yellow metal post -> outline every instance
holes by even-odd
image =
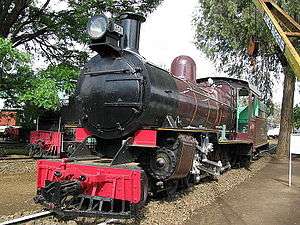
[[[290,38],[300,38],[300,25],[273,1],[271,0],[252,0],[258,9],[262,12],[264,20],[270,30],[276,41],[278,45],[284,54],[289,64],[294,72],[296,77],[300,80],[300,58],[299,53],[297,49],[299,42],[292,42]]]

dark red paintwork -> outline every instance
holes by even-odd
[[[83,194],[91,196],[99,196],[108,198],[128,201],[135,204],[140,203],[142,196],[142,172],[137,169],[128,169],[96,166],[90,165],[85,165],[76,163],[66,162],[63,160],[58,161],[42,160],[37,161],[37,188],[40,189],[45,187],[45,181],[49,181],[54,182],[70,180],[80,180],[79,176],[84,175],[86,179],[80,182],[83,190]],[[61,174],[60,178],[54,175],[55,171],[59,171]]]
[[[196,83],[195,74],[196,70],[194,67],[195,63],[190,57],[180,56],[175,59],[172,64],[172,72],[174,75],[174,79],[179,93],[178,110],[177,108],[178,115],[182,115],[180,119],[190,126],[199,128],[200,127],[214,129],[218,126],[225,125],[228,130],[234,129],[235,107],[234,100],[234,96],[232,95],[233,89],[231,85],[226,83],[226,82],[221,85],[208,85],[207,83],[199,84]]]
[[[249,137],[253,142],[254,147],[260,147],[266,144],[266,143],[268,139],[267,134],[266,119],[264,118],[251,118],[249,124],[250,129],[249,132]]]
[[[237,126],[237,111],[233,111],[232,118],[228,117],[226,118],[231,120],[233,125],[234,125],[231,130],[226,129],[228,131],[232,131],[232,135],[230,135],[230,140],[234,140],[243,141],[253,144],[254,149],[264,146],[268,145],[266,125],[266,120],[265,115],[255,116],[251,114],[249,115],[248,122],[247,131],[245,132],[238,131]],[[219,102],[226,102],[226,99],[229,100],[228,96],[231,96],[232,101],[231,104],[237,110],[237,97],[239,89],[244,89],[249,91],[248,103],[249,111],[250,113],[253,109],[251,96],[255,96],[256,98],[260,99],[260,93],[252,86],[246,81],[232,78],[220,77],[213,77],[214,87],[217,88],[223,89],[223,93],[219,95]],[[197,79],[197,83],[202,87],[206,89],[210,87],[208,80],[208,78]],[[222,119],[226,119],[225,115]]]
[[[4,132],[3,137],[9,140],[18,142],[19,140],[20,142],[20,132],[21,128],[19,127],[10,127],[12,126],[5,128]]]
[[[174,59],[171,65],[171,74],[180,79],[195,82],[196,80],[196,65],[194,61],[191,57],[183,55],[181,56],[179,56]]]

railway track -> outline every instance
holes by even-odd
[[[34,159],[30,157],[26,156],[22,157],[0,157],[0,162],[4,162],[2,161],[9,162],[24,161],[34,161]]]
[[[20,143],[10,142],[0,141],[0,146],[5,146],[3,147],[7,146],[22,147],[26,146],[28,144],[24,143]]]
[[[52,213],[48,211],[43,211],[41,212],[35,213],[27,216],[21,217],[14,219],[5,221],[1,223],[0,224],[1,225],[19,224],[23,224],[29,221],[33,221],[41,219],[46,220],[42,222],[47,224],[49,219],[49,224],[53,224],[54,223],[52,220],[53,213]],[[103,222],[99,222],[97,225],[120,224],[125,224],[120,221],[121,220],[112,219],[108,219]],[[272,145],[269,150],[271,150],[272,151],[276,145]],[[10,160],[13,161],[21,158],[15,158]],[[39,224],[39,221],[37,221],[36,224]],[[29,158],[25,157],[23,158],[27,159]],[[46,217],[51,217],[49,218]],[[7,161],[7,158],[6,159]]]
[[[27,144],[23,143],[18,143],[4,142],[0,142],[0,158],[5,158],[10,155],[27,155],[28,153]]]
[[[36,213],[29,215],[17,218],[0,223],[0,225],[8,225],[19,224],[34,220],[47,217],[51,215],[53,213],[49,211],[41,211],[43,212]]]
[[[32,221],[43,218],[46,218],[54,214],[50,211],[42,211],[40,212],[29,215],[17,218],[0,223],[0,225],[8,225],[21,224],[27,222]],[[116,224],[120,224],[120,220],[116,219],[109,219],[105,221],[98,224],[96,225],[103,225]]]
[[[259,155],[262,156],[264,156],[264,154],[274,154],[276,152],[277,144],[270,144],[268,149],[261,151],[260,151]]]

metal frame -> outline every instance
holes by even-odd
[[[300,80],[300,57],[297,51],[296,46],[296,42],[292,43],[294,42],[289,38],[300,38],[300,24],[299,24],[272,0],[252,0],[258,9],[262,12],[264,20],[270,30],[281,50],[284,54],[290,66],[294,72],[295,76]]]

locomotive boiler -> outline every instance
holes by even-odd
[[[140,23],[145,19],[136,15],[128,14],[121,17],[122,24],[125,28],[125,35],[123,44],[126,50],[121,53],[115,53],[120,55],[111,56],[111,52],[103,53],[102,46],[94,47],[100,54],[91,59],[86,65],[79,81],[78,92],[78,104],[82,111],[81,119],[82,125],[86,127],[99,137],[105,139],[113,139],[122,138],[141,128],[145,127],[154,128],[167,126],[180,127],[198,127],[215,128],[216,125],[225,124],[229,129],[233,128],[234,109],[233,102],[233,96],[228,93],[230,87],[226,87],[219,90],[207,90],[196,84],[196,67],[194,61],[190,58],[186,56],[179,57],[174,60],[170,73],[148,62],[138,54],[138,42]],[[222,117],[218,114],[222,106]]]
[[[262,107],[255,105],[259,98],[258,93],[244,81],[226,78],[200,79],[196,80],[196,64],[189,56],[180,56],[174,59],[169,72],[150,63],[139,54],[139,40],[141,23],[145,21],[142,15],[127,13],[120,16],[117,20],[109,19],[104,15],[93,17],[88,24],[88,33],[91,38],[90,48],[98,53],[85,66],[79,79],[72,106],[72,114],[76,116],[77,126],[89,131],[83,142],[77,146],[67,159],[55,160],[39,160],[38,165],[38,178],[37,185],[38,191],[35,201],[61,215],[75,216],[131,216],[145,201],[149,193],[156,196],[173,194],[179,187],[184,188],[199,182],[203,178],[209,176],[216,178],[224,171],[236,165],[248,164],[254,150],[266,145],[265,139],[254,139],[255,128],[264,130],[264,118],[256,113],[262,111]]]

